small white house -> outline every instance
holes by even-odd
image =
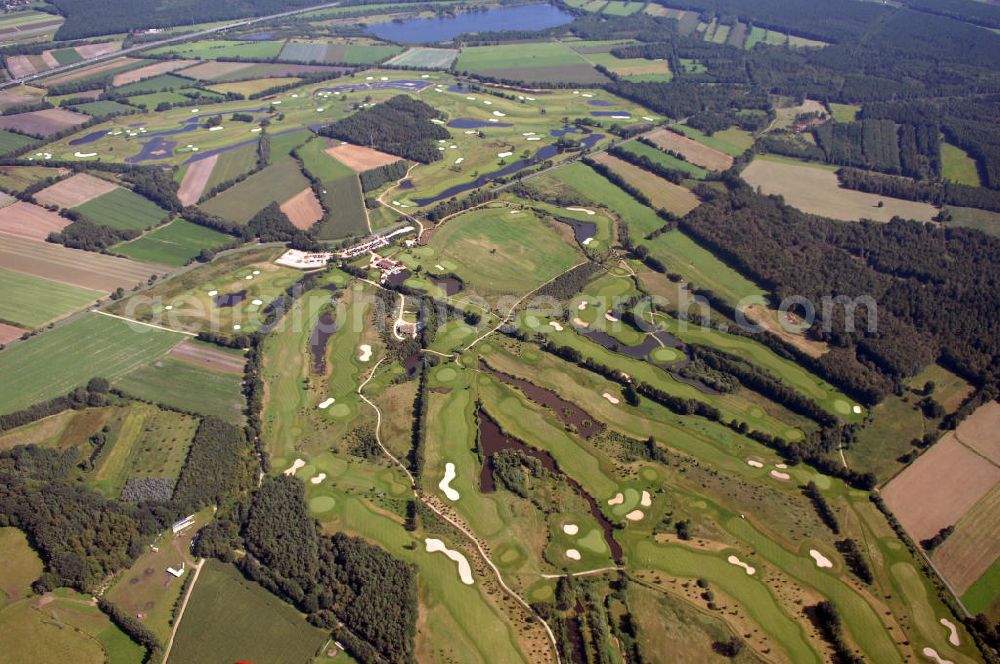
[[[174,535],[175,535],[194,525],[195,515],[193,514],[188,516],[183,519],[176,522],[172,525],[172,531]]]
[[[182,562],[179,568],[168,567],[166,571],[173,576],[178,578],[181,577],[185,570],[185,563]]]

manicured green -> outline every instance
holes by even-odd
[[[66,284],[6,270],[0,269],[0,290],[4,295],[0,300],[0,320],[9,322],[29,328],[39,327],[55,319],[60,318],[80,309],[102,297],[102,293]]]
[[[124,230],[134,229],[139,230],[150,228],[161,223],[169,216],[169,212],[161,208],[151,201],[125,188],[118,188],[73,209],[82,215],[82,216],[96,224]]]
[[[167,265],[181,266],[196,258],[204,248],[212,250],[235,241],[233,237],[179,218],[166,225],[156,229],[135,240],[114,246],[114,251],[137,260]]]
[[[13,412],[43,400],[68,393],[71,389],[86,384],[92,377],[100,376],[113,380],[163,355],[184,338],[181,334],[139,325],[97,314],[89,313],[79,319],[38,336],[0,353],[0,374],[5,377],[0,383],[0,413]]]

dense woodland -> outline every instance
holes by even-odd
[[[360,111],[320,129],[319,134],[376,149],[426,164],[442,159],[442,155],[437,149],[436,140],[449,138],[450,134],[446,128],[429,121],[441,117],[440,112],[423,102],[404,95],[398,95],[384,102]]]

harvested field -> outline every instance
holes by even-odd
[[[43,205],[51,205],[61,208],[74,208],[102,195],[110,192],[118,188],[115,184],[104,179],[95,177],[85,173],[79,173],[42,190],[35,195],[36,200]]]
[[[255,63],[232,62],[218,62],[213,61],[202,63],[180,71],[181,75],[201,80],[215,80],[232,75],[255,66]]]
[[[0,267],[9,270],[108,293],[118,287],[130,288],[139,283],[144,283],[150,275],[165,273],[165,267],[96,253],[67,248],[56,244],[4,234],[0,247]]]
[[[995,464],[1000,465],[1000,404],[995,401],[990,401],[980,407],[971,415],[961,422],[954,433],[960,442],[991,461]]]
[[[86,44],[75,47],[76,52],[84,59],[89,59],[117,51],[121,49],[122,43],[119,41],[111,41],[102,43]]]
[[[41,181],[51,177],[63,176],[68,173],[68,169],[34,166],[1,166],[0,171],[0,186],[6,191],[13,191],[20,192]]]
[[[458,56],[458,51],[454,49],[448,49],[416,47],[411,48],[389,60],[386,64],[401,66],[416,67],[430,69],[448,69]]]
[[[306,230],[323,218],[324,211],[311,187],[305,189],[282,204],[280,208],[289,218],[293,225],[301,229]]]
[[[198,60],[168,60],[135,69],[115,75],[112,81],[112,85],[116,87],[125,85],[149,78],[168,73],[196,64]]]
[[[967,447],[951,431],[886,486],[882,494],[887,504],[913,539],[918,541],[932,537],[943,528],[954,525],[1000,481],[1000,468]]]
[[[123,57],[113,59],[95,66],[87,67],[62,75],[46,79],[45,83],[50,86],[57,85],[91,77],[96,75],[130,66],[137,63],[142,62],[142,60],[134,58]]]
[[[184,206],[194,205],[204,192],[220,155],[216,154],[204,159],[198,160],[189,165],[178,191],[178,198]]]
[[[242,374],[246,363],[245,358],[238,354],[192,341],[184,341],[172,350],[169,356],[175,359],[220,372]]]
[[[757,158],[743,170],[742,177],[751,186],[760,188],[764,194],[783,196],[786,203],[805,212],[846,221],[856,221],[864,218],[886,223],[896,216],[921,221],[929,221],[937,214],[937,210],[929,204],[903,200],[875,194],[871,194],[840,188],[835,171],[796,162]]]
[[[36,65],[36,56],[18,55],[8,56],[5,61],[6,67],[12,78],[19,78],[37,73],[39,71]]]
[[[2,323],[0,323],[0,345],[4,345],[20,337],[24,333],[23,329]]]
[[[59,132],[65,129],[83,124],[90,119],[87,115],[59,108],[54,108],[7,116],[0,116],[0,127],[43,138]]]
[[[0,233],[3,237],[3,245],[9,245],[9,236],[17,236],[28,239],[44,241],[50,233],[59,232],[70,223],[69,219],[60,216],[41,207],[25,202],[19,201],[0,209]]]
[[[400,161],[399,157],[370,148],[348,144],[341,144],[327,149],[326,153],[344,165],[359,173],[384,165]]]
[[[32,87],[27,85],[23,85],[6,89],[0,92],[0,111],[15,106],[36,103],[44,97],[45,93],[44,89]]]
[[[287,85],[302,80],[294,77],[285,77],[283,78],[273,78],[245,81],[230,83],[224,83],[208,86],[207,89],[221,94],[233,92],[247,96],[264,91],[273,87]]]
[[[608,167],[638,189],[648,197],[655,208],[662,208],[679,216],[683,216],[699,205],[699,201],[690,190],[670,182],[654,174],[637,167],[625,161],[606,153],[600,153],[594,160]]]
[[[704,145],[694,140],[666,129],[660,129],[646,136],[662,149],[674,151],[684,155],[688,161],[710,170],[721,171],[727,170],[733,164],[733,158],[729,155]]]
[[[938,569],[954,588],[959,595],[963,594],[992,564],[1000,554],[1000,529],[995,528],[1000,515],[1000,486],[996,486],[989,494],[970,509],[956,525],[956,529],[933,554],[933,559]]]

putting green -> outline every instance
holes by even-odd
[[[341,403],[337,403],[327,409],[328,415],[334,418],[341,419],[350,415],[351,409],[349,405]]]
[[[671,348],[659,348],[652,351],[651,356],[654,362],[663,363],[667,363],[675,361],[680,357],[680,353],[678,350]]]
[[[445,367],[438,370],[435,376],[436,380],[443,382],[449,382],[455,379],[457,375],[457,373],[455,369],[451,367]]]
[[[595,528],[591,530],[584,536],[577,540],[577,544],[581,547],[589,551],[599,554],[603,554],[607,552],[608,548],[600,530]]]
[[[624,498],[624,502],[621,504],[613,506],[612,513],[618,516],[621,516],[631,511],[638,505],[640,497],[638,490],[631,488],[627,488],[623,490]]]
[[[836,399],[833,403],[833,408],[838,414],[847,415],[851,413],[851,408],[850,404],[846,401],[842,399]]]
[[[804,435],[802,431],[796,428],[792,428],[785,431],[783,435],[786,440],[791,441],[798,441],[803,439]]]
[[[320,496],[310,499],[309,504],[310,510],[315,513],[323,513],[332,510],[336,504],[336,500],[330,496]]]

